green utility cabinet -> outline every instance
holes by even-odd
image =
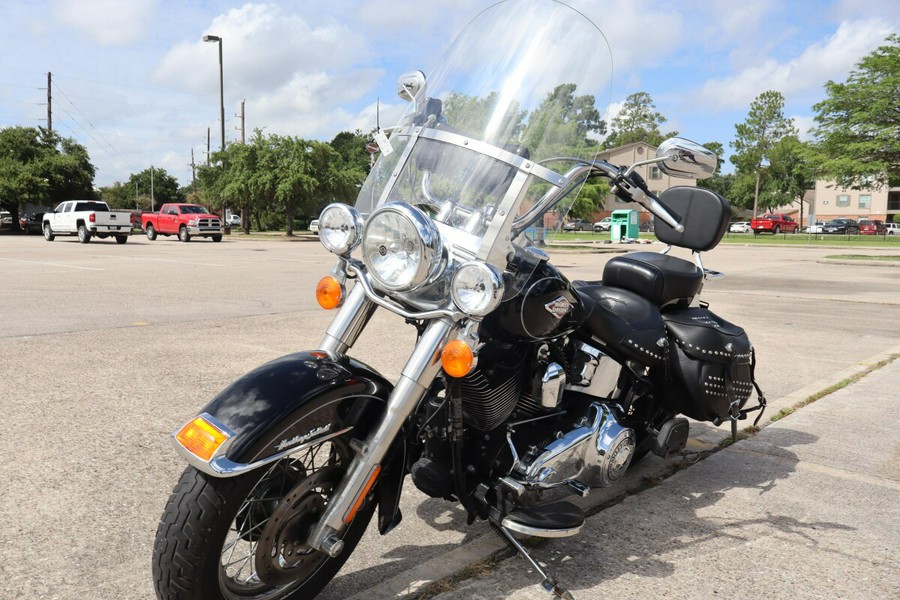
[[[639,238],[639,211],[631,209],[614,210],[611,215],[611,225],[610,229],[611,241],[616,242],[620,241],[624,238],[636,239]]]

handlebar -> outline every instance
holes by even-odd
[[[598,174],[607,177],[613,184],[612,191],[623,200],[637,202],[655,216],[659,218],[680,234],[685,230],[681,223],[682,217],[651,193],[641,179],[624,168],[615,166],[605,161],[599,160],[588,163],[582,159],[574,159],[578,164],[567,172],[564,179],[568,183],[559,188],[552,188],[524,215],[515,220],[513,227],[514,237],[530,225],[534,220],[561,200],[570,190],[570,183],[585,175]]]

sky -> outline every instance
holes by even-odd
[[[372,130],[378,101],[383,126],[405,106],[395,93],[398,75],[417,68],[427,73],[463,26],[494,0],[320,0],[257,2],[203,0],[0,0],[0,126],[47,126],[47,72],[52,73],[52,120],[54,130],[85,145],[97,170],[95,187],[108,186],[152,166],[164,169],[184,186],[191,182],[192,164],[206,162],[208,138],[214,152],[221,146],[218,45],[201,41],[206,34],[222,37],[226,144],[240,141],[241,106],[244,102],[246,136],[256,131],[328,141],[341,131]],[[880,45],[889,34],[900,32],[900,3],[895,0],[769,0],[729,1],[567,0],[602,29],[612,49],[614,74],[610,107],[598,106],[601,114],[615,115],[628,95],[642,90],[650,94],[658,110],[669,120],[661,127],[701,143],[717,141],[727,148],[755,97],[769,89],[785,96],[785,116],[792,117],[804,140],[813,124],[813,105],[825,98],[826,81],[845,81],[860,59]]]

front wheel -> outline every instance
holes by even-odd
[[[773,231],[774,236],[775,235],[778,235],[780,232],[780,227],[778,226],[776,226]]]
[[[223,236],[221,235],[212,235],[211,237],[213,242],[221,242],[223,238]]]
[[[185,242],[189,242],[191,238],[190,234],[186,226],[181,226],[179,230],[178,236],[180,241]]]
[[[344,475],[353,455],[348,438],[344,436],[319,444],[298,455],[235,478],[215,478],[188,467],[177,484],[169,500],[157,531],[152,566],[155,589],[159,598],[177,598],[181,600],[295,600],[311,598],[318,594],[340,569],[360,540],[374,512],[375,503],[371,495],[343,535],[344,549],[335,559],[306,545],[306,539]],[[310,424],[299,429],[310,431],[318,421],[310,419]],[[317,409],[311,409],[300,422],[304,424]]]

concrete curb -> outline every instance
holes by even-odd
[[[460,574],[466,569],[497,558],[508,551],[508,546],[495,535],[485,534],[440,556],[419,565],[352,596],[347,600],[394,600],[421,594],[427,587]],[[689,465],[703,459],[702,454],[717,447],[721,441],[730,437],[730,430],[726,427],[717,428],[705,423],[691,422],[692,431],[686,452],[663,462],[653,461],[649,468],[646,461],[628,474],[621,485],[608,488],[593,489],[590,495],[583,499],[575,497],[571,500],[590,514],[605,503],[612,504],[640,490],[651,478],[656,481],[669,476],[676,465]],[[900,344],[869,357],[833,374],[828,380],[806,386],[774,400],[769,400],[765,415],[758,426],[763,427],[772,423],[771,417],[783,408],[791,408],[818,394],[853,377],[864,373],[873,366],[900,354]],[[742,429],[752,425],[752,414]]]

